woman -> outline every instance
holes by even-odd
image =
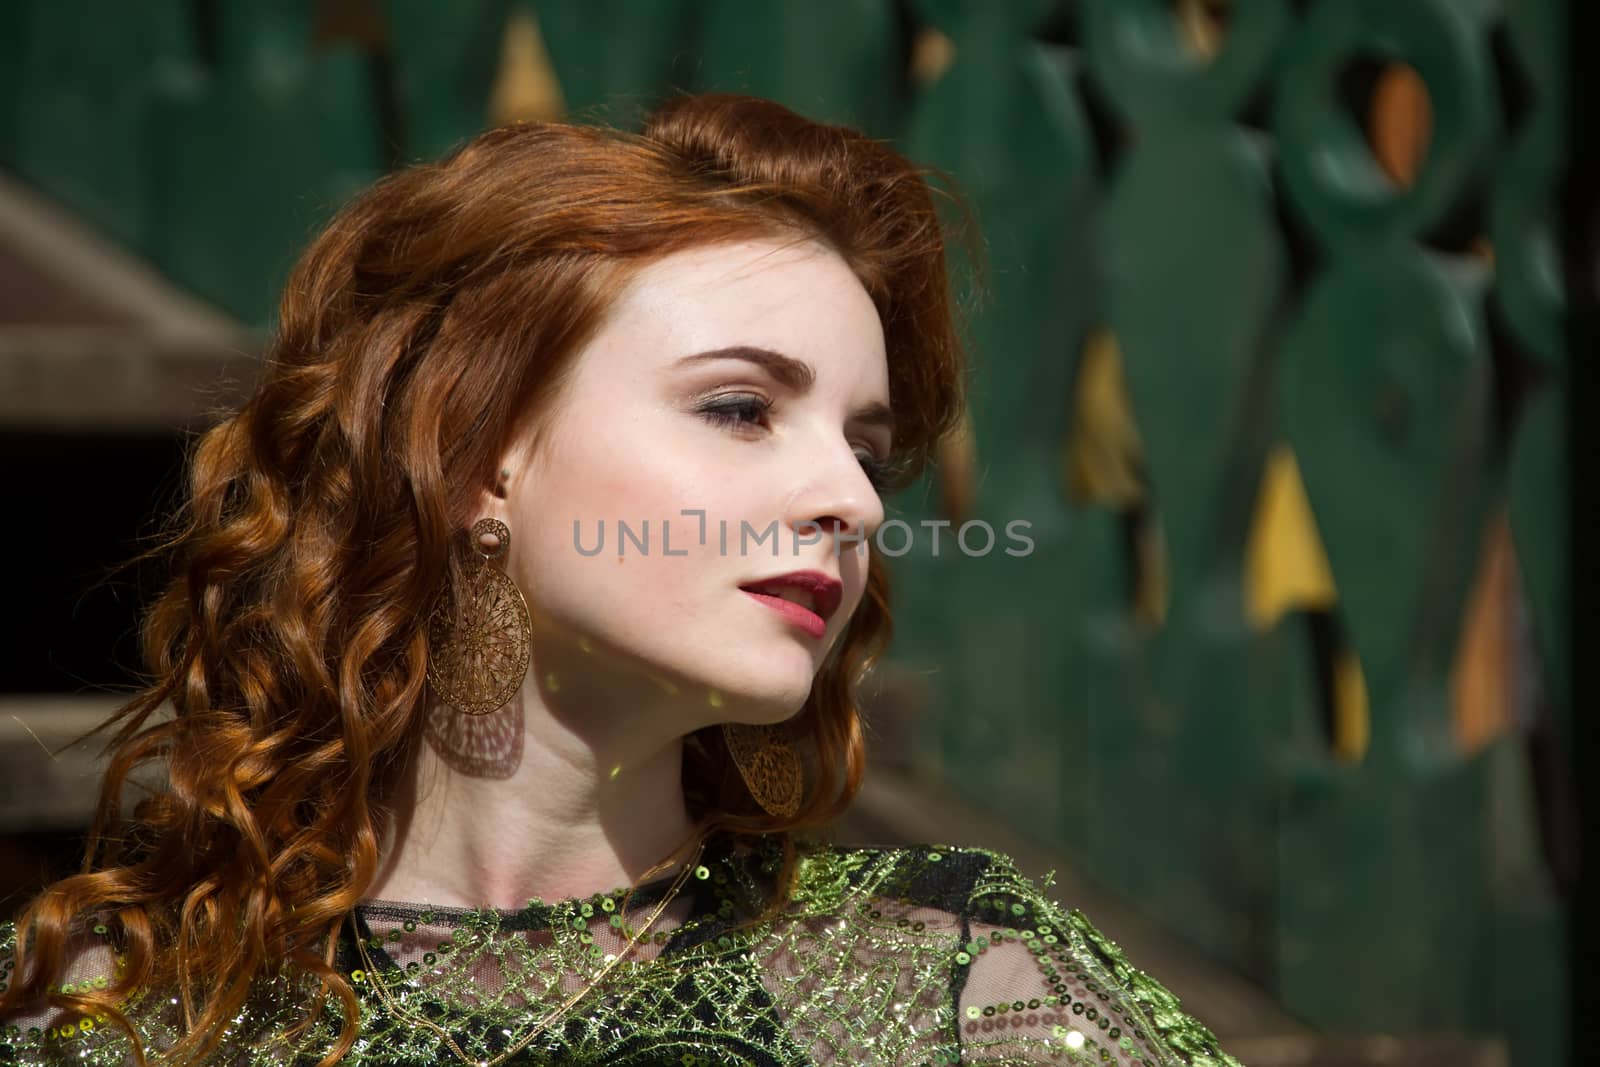
[[[1057,908],[1000,855],[967,848],[858,849],[801,841],[846,808],[863,773],[862,739],[851,690],[889,639],[886,578],[869,548],[886,492],[912,478],[960,412],[962,369],[947,299],[943,241],[928,187],[908,162],[878,143],[755,99],[703,95],[668,103],[638,136],[558,124],[489,131],[443,162],[393,174],[340,213],[291,274],[262,381],[250,403],[199,443],[173,582],[145,622],[153,684],[120,715],[89,864],[38,897],[0,944],[10,985],[0,1004],[16,1061],[364,1064],[1230,1063],[1211,1036],[1076,913]],[[160,767],[166,780],[125,819],[116,802],[132,771]]]

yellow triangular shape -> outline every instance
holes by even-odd
[[[534,15],[524,4],[517,4],[510,12],[504,30],[500,66],[490,95],[489,116],[491,125],[498,126],[521,121],[556,121],[563,117],[566,109],[561,88]]]
[[[1103,328],[1090,335],[1082,356],[1073,397],[1074,414],[1064,452],[1068,493],[1080,502],[1104,505],[1116,511],[1129,510],[1145,499],[1145,489],[1140,472],[1143,448],[1126,390],[1120,349],[1114,334]]]
[[[1282,444],[1274,447],[1267,459],[1245,555],[1245,608],[1251,624],[1261,630],[1270,629],[1289,610],[1329,610],[1338,601],[1334,582],[1292,449]]]

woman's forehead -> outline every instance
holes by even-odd
[[[811,241],[773,240],[712,245],[674,253],[639,270],[622,293],[595,340],[600,348],[609,342],[626,346],[635,335],[647,334],[664,359],[735,345],[763,346],[811,360],[838,351],[859,359],[882,355],[884,343],[876,306],[844,260],[827,247]]]
[[[828,247],[807,239],[751,239],[693,247],[662,256],[635,272],[618,305],[645,303],[663,294],[713,299],[729,290],[749,291],[776,285],[791,284],[797,274],[819,282],[838,271],[853,278],[843,260]]]

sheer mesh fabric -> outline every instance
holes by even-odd
[[[1184,1013],[1169,993],[1135,968],[1079,914],[1056,905],[1003,855],[983,850],[925,846],[895,850],[803,844],[798,881],[778,919],[752,923],[774,882],[779,853],[775,842],[712,841],[699,868],[638,944],[557,1022],[527,1039],[564,1001],[591,983],[670,887],[666,878],[638,888],[624,910],[619,896],[598,895],[506,911],[454,909],[371,901],[349,918],[336,957],[363,1002],[360,1038],[345,1062],[363,1067],[450,1064],[460,1062],[426,1018],[475,1063],[521,1045],[508,1065],[845,1065],[1000,1064],[1171,1065],[1236,1067],[1204,1026]],[[216,1062],[243,1065],[312,1063],[332,1043],[339,1020],[329,1010],[309,1032],[290,1043],[277,1037],[303,1013],[305,986],[281,977],[268,981],[236,1023]],[[77,1063],[108,1067],[129,1061],[127,1039],[111,1028],[37,1017],[4,1020],[0,1063]],[[149,1048],[167,1047],[177,1036],[169,999],[152,990],[129,1008]],[[15,933],[0,927],[0,958],[8,957]]]

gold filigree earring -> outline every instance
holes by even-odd
[[[521,685],[529,667],[531,648],[531,622],[526,602],[513,580],[493,564],[508,553],[510,529],[498,519],[484,518],[473,524],[461,588],[452,589],[447,582],[427,620],[430,652],[426,679],[443,703],[467,715],[490,714],[508,703]]]
[[[726,744],[751,795],[766,812],[780,818],[792,818],[799,810],[803,789],[803,775],[799,757],[775,727],[770,725],[749,725],[729,722],[723,724],[723,733]]]

